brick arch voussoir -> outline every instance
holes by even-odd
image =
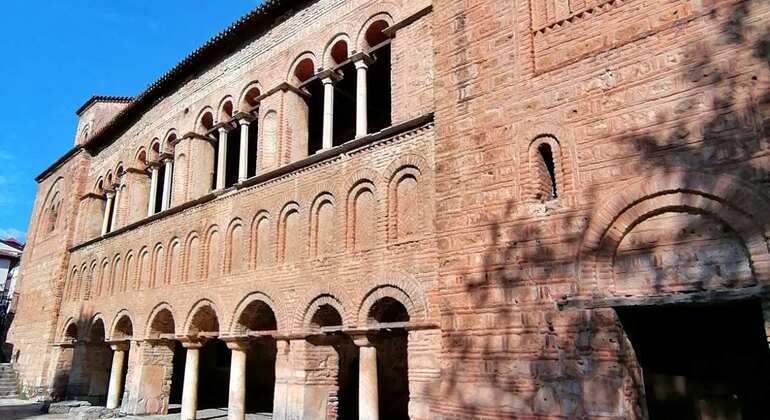
[[[392,297],[404,305],[412,321],[426,321],[428,317],[428,310],[426,294],[423,286],[411,275],[407,273],[392,273],[384,277],[372,276],[361,282],[356,291],[356,326],[361,327],[367,325],[369,312],[373,304],[383,297]]]
[[[124,308],[117,312],[113,319],[111,326],[109,337],[108,339],[111,340],[115,339],[116,329],[120,321],[123,317],[127,317],[132,326],[132,330],[135,330],[136,326],[135,319],[131,314],[129,310]]]
[[[740,236],[746,248],[756,279],[765,281],[770,279],[770,257],[767,246],[768,216],[760,215],[760,209],[767,208],[769,199],[755,187],[729,175],[714,175],[681,171],[658,173],[616,191],[592,216],[581,243],[577,276],[579,287],[594,287],[594,293],[611,284],[613,259],[616,250],[623,238],[633,227],[652,216],[666,212],[687,212],[704,214],[723,222]]]
[[[432,168],[431,166],[425,158],[416,154],[407,154],[394,159],[388,166],[384,172],[386,175],[386,179],[389,185],[395,180],[395,178],[402,169],[408,167],[413,167],[417,169],[422,177],[426,176]]]
[[[373,187],[373,193],[378,197],[381,184],[382,184],[383,180],[381,173],[373,169],[367,168],[361,168],[347,175],[346,180],[342,185],[344,185],[346,189],[346,197],[349,197],[352,192],[357,189],[358,186],[363,183],[370,183]]]
[[[288,331],[290,326],[288,324],[289,320],[285,296],[275,288],[264,282],[254,289],[257,290],[248,294],[241,299],[229,315],[229,319],[227,325],[229,326],[227,330],[230,334],[236,334],[238,320],[248,306],[255,301],[261,301],[268,305],[274,314],[278,331]]]
[[[218,333],[221,335],[223,331],[223,325],[227,325],[223,317],[224,312],[220,311],[221,306],[211,299],[202,297],[193,301],[195,302],[187,312],[185,318],[184,324],[180,334],[185,335],[189,335],[195,315],[201,310],[206,307],[210,307],[213,311],[217,319],[219,325],[219,329]]]
[[[112,327],[109,323],[107,318],[103,312],[98,312],[90,317],[89,321],[85,330],[85,334],[84,338],[87,340],[90,339],[91,333],[97,321],[101,321],[103,325],[105,334],[105,340],[107,340],[109,331],[111,331]]]
[[[174,322],[174,329],[173,334],[178,335],[179,331],[178,326],[179,328],[178,320],[181,319],[178,313],[176,313],[172,305],[167,302],[160,302],[153,307],[148,315],[147,315],[143,333],[145,338],[149,337],[151,332],[152,324],[158,315],[162,310],[168,310],[172,314],[172,318]]]
[[[354,32],[351,30],[351,34],[355,33],[355,38],[353,39],[354,45],[350,46],[351,49],[355,48],[357,52],[365,51],[365,33],[374,22],[381,20],[386,21],[390,27],[401,19],[401,10],[403,9],[393,2],[388,1],[374,2],[373,5],[362,11],[367,17],[363,19]]]
[[[351,309],[354,308],[353,300],[343,288],[334,286],[330,284],[318,285],[308,290],[301,296],[297,302],[297,308],[292,318],[292,328],[296,331],[303,331],[309,327],[309,323],[316,309],[325,303],[331,304],[339,311],[343,321],[343,326],[349,326],[355,324],[355,315]]]

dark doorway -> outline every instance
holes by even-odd
[[[229,375],[231,364],[231,351],[223,341],[214,339],[209,341],[200,349],[199,370],[198,397],[198,409],[217,408],[226,408],[228,405],[229,387]]]
[[[169,404],[181,404],[182,400],[184,373],[186,358],[186,351],[180,342],[176,340],[174,347],[172,361],[172,369],[171,386],[169,394]]]
[[[631,341],[644,374],[646,400],[650,419],[725,419],[757,420],[770,418],[770,359],[761,306],[757,300],[737,303],[704,305],[679,305],[617,309],[622,325]]]
[[[408,362],[407,354],[408,334],[404,328],[383,328],[368,338],[377,350],[377,365],[379,401],[379,418],[396,420],[409,418],[408,409],[409,395]],[[381,325],[408,322],[410,318],[406,309],[398,300],[388,297],[384,297],[376,302],[371,308],[368,315],[369,319]]]
[[[257,339],[250,343],[247,355],[246,374],[246,409],[248,413],[272,413],[275,387],[275,366],[277,349],[275,340],[270,337],[266,337]]]
[[[105,405],[107,397],[112,360],[112,351],[109,345],[105,341],[105,335],[104,326],[101,320],[97,320],[92,327],[89,336],[89,341],[87,345],[86,364],[86,372],[89,374],[87,398],[92,404]]]

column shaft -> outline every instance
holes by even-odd
[[[108,233],[110,217],[112,208],[113,198],[112,194],[108,193],[104,211],[102,227],[101,231],[101,235]]]
[[[369,346],[364,346],[359,348],[360,353],[359,366],[359,419],[374,420],[378,420],[379,416],[378,403],[377,363],[376,348]]]
[[[123,391],[122,374],[125,361],[125,350],[121,349],[116,349],[113,353],[112,364],[109,383],[108,395],[106,408],[110,409],[114,409],[118,407],[120,403],[120,398]]]
[[[357,72],[356,103],[356,137],[360,137],[365,136],[368,132],[368,108],[367,85],[367,77],[368,65],[363,61],[357,61],[355,65]]]
[[[151,180],[149,196],[147,214],[148,217],[155,213],[155,200],[157,192],[158,184],[158,168],[155,166],[151,166]]]
[[[113,202],[112,211],[112,218],[110,226],[110,231],[115,229],[117,227],[120,207],[121,193],[121,186],[119,182],[115,189],[116,190]]]
[[[226,168],[227,146],[227,135],[228,131],[222,126],[219,130],[218,151],[217,168],[217,172],[216,189],[224,189],[226,180]]]
[[[165,168],[164,181],[162,195],[162,200],[161,211],[164,211],[168,209],[170,205],[171,189],[172,184],[173,168],[173,160],[168,158],[165,162]]]
[[[181,420],[195,420],[197,415],[197,394],[199,371],[199,348],[186,348],[186,357],[183,388],[181,416]]]
[[[246,378],[246,351],[242,348],[232,348],[230,379],[229,388],[228,411],[228,420],[245,420],[245,400]]]
[[[240,121],[241,126],[240,139],[239,162],[239,174],[238,179],[240,183],[246,180],[248,176],[248,166],[249,140],[249,122],[245,120]]]
[[[324,100],[323,123],[322,151],[333,147],[333,125],[334,89],[333,80],[330,78],[326,78],[322,80],[324,88]]]

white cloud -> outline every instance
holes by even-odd
[[[5,238],[12,237],[22,241],[24,240],[26,232],[13,228],[0,228],[0,238]]]

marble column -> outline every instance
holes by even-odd
[[[239,165],[238,181],[241,182],[245,181],[248,177],[248,167],[249,145],[249,133],[250,121],[246,119],[241,119],[239,122],[241,127],[240,136]]]
[[[123,391],[123,380],[122,373],[124,369],[126,353],[128,349],[128,343],[125,342],[110,344],[113,351],[112,364],[110,374],[108,393],[106,408],[111,409],[119,408],[121,398]]]
[[[114,194],[111,190],[106,193],[106,202],[104,211],[101,231],[101,235],[104,235],[109,232],[109,225],[113,202],[113,198]]]
[[[162,198],[161,211],[164,211],[168,209],[170,205],[171,191],[173,172],[173,160],[170,156],[164,160],[165,171],[164,172],[164,181],[162,193]]]
[[[322,150],[327,150],[333,147],[333,143],[334,93],[334,79],[331,74],[321,79],[322,80],[324,91],[323,125],[322,146]]]
[[[189,342],[183,342],[183,346],[186,350],[186,356],[183,387],[182,399],[181,420],[195,420],[197,416],[197,402],[198,398],[197,394],[199,374],[199,365],[200,349],[202,346],[202,342]]]
[[[227,147],[227,135],[228,131],[225,126],[218,129],[219,134],[218,145],[217,174],[216,185],[216,189],[220,190],[225,188],[226,177]]]
[[[155,212],[155,200],[157,192],[158,184],[159,169],[157,163],[151,163],[150,166],[151,177],[150,186],[148,205],[147,214],[148,217],[153,215]]]
[[[368,108],[367,85],[367,75],[369,60],[363,58],[355,62],[355,65],[357,77],[356,98],[356,138],[368,135]]]
[[[114,190],[115,192],[112,209],[112,214],[111,221],[109,229],[111,231],[116,229],[118,225],[118,220],[121,200],[122,180],[118,180],[120,181],[114,185]]]
[[[379,416],[378,397],[378,382],[377,359],[376,350],[366,338],[356,340],[356,343],[359,347],[359,394],[358,398],[359,404],[359,419],[374,420],[378,420]]]
[[[229,388],[228,409],[228,420],[245,420],[246,388],[246,366],[248,345],[247,341],[236,340],[227,342],[227,347],[232,350]]]

